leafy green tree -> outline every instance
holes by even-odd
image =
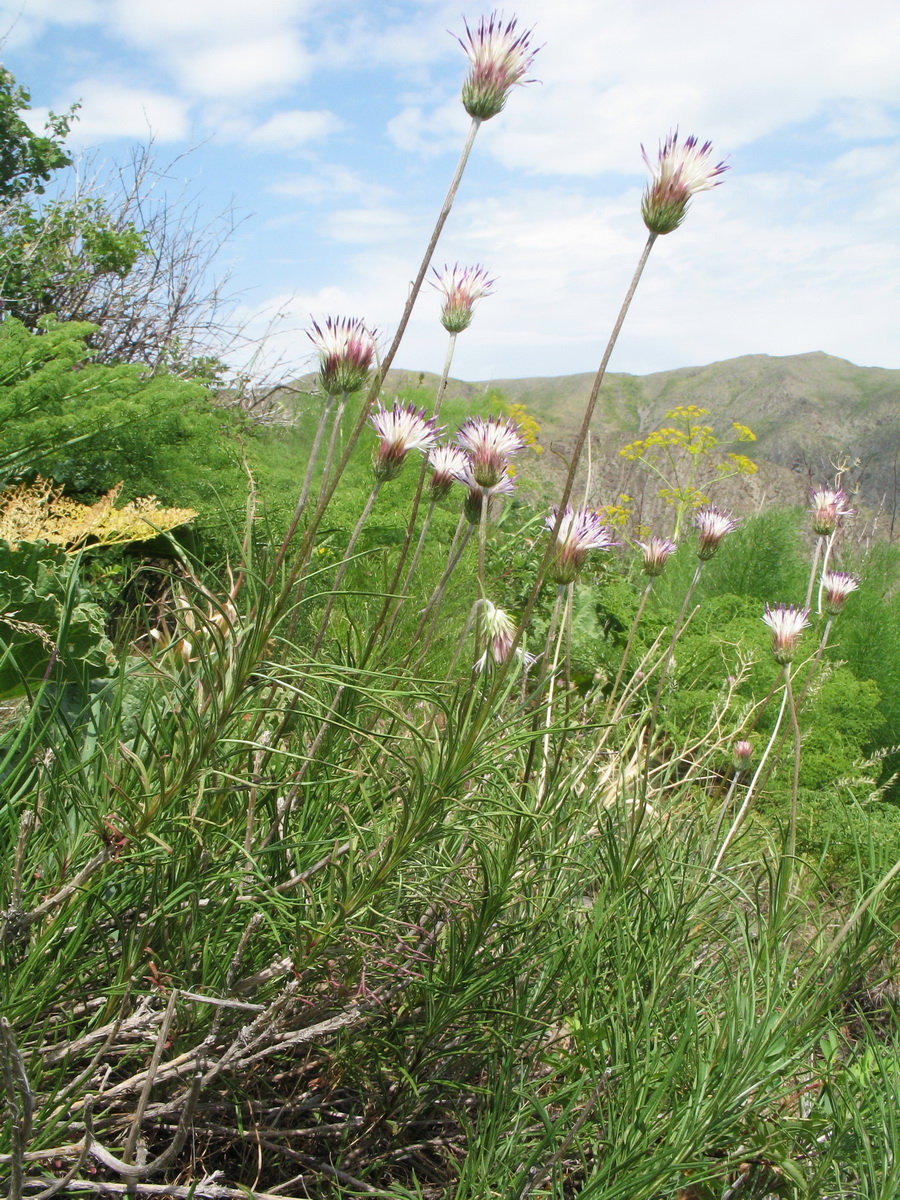
[[[44,135],[34,133],[21,115],[30,109],[31,94],[17,83],[9,71],[0,66],[0,201],[10,201],[29,194],[42,194],[53,173],[70,165],[72,161],[63,146],[76,110],[75,105],[64,115],[50,113]]]
[[[73,163],[63,144],[78,110],[77,102],[63,115],[50,114],[43,136],[33,132],[26,121],[31,95],[0,67],[0,299],[3,315],[14,317],[32,331],[49,315],[63,321],[87,321],[96,326],[90,340],[99,362],[137,362],[192,377],[202,370],[213,387],[222,383],[221,345],[227,342],[231,308],[217,281],[210,282],[209,266],[233,226],[229,217],[203,221],[185,200],[170,201],[164,183],[166,171],[158,168],[148,150],[137,150],[130,163],[113,170],[107,178],[91,177],[90,164],[82,164],[76,188],[66,171]],[[51,178],[55,189],[46,195]]]

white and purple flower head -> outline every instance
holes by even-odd
[[[847,506],[848,495],[841,488],[813,488],[811,510],[813,531],[823,537],[834,533],[843,518],[855,515],[855,511]]]
[[[826,571],[822,576],[822,596],[825,612],[831,617],[841,612],[849,595],[859,587],[859,577],[851,573]]]
[[[367,329],[363,321],[355,318],[335,318],[327,317],[323,328],[312,319],[312,329],[307,331],[307,335],[313,343],[319,356],[319,383],[328,396],[360,390],[365,382],[375,354],[375,334]]]
[[[713,165],[710,158],[712,147],[709,141],[700,146],[696,137],[690,135],[680,145],[677,131],[669,133],[664,142],[660,144],[657,161],[653,163],[642,145],[644,160],[652,176],[642,198],[642,215],[647,228],[654,234],[666,234],[678,228],[685,217],[690,199],[696,193],[719,185],[723,181],[717,177],[729,168],[723,163]]]
[[[668,538],[653,535],[645,542],[637,541],[637,545],[641,548],[643,557],[642,571],[652,578],[661,574],[664,570],[668,559],[677,549],[676,544]]]
[[[699,558],[704,561],[710,559],[716,552],[725,536],[737,528],[738,523],[731,513],[720,510],[712,506],[707,506],[698,510],[694,516],[694,524],[698,530],[699,538],[697,552]]]
[[[438,500],[447,495],[455,482],[462,482],[461,477],[469,466],[469,457],[461,447],[453,445],[434,446],[428,453],[428,463],[432,470],[429,486],[432,499]]]
[[[463,105],[470,116],[480,120],[488,120],[502,111],[511,88],[517,84],[531,81],[524,79],[537,51],[530,47],[531,29],[517,33],[517,22],[515,16],[504,24],[502,16],[495,11],[488,17],[481,17],[474,31],[465,23],[466,37],[457,39],[468,57],[471,65],[469,73],[463,85],[461,97]]]
[[[474,525],[479,524],[484,506],[487,505],[489,511],[492,497],[496,495],[509,495],[515,491],[515,483],[508,473],[501,476],[493,486],[487,487],[480,484],[476,478],[473,468],[471,456],[466,455],[466,460],[462,469],[455,473],[455,479],[467,488],[467,494],[464,503],[464,513],[468,522]]]
[[[494,661],[499,665],[506,661],[516,634],[516,625],[505,611],[497,607],[488,600],[483,600],[483,615],[485,630]]]
[[[767,603],[762,619],[773,632],[773,655],[776,661],[784,666],[793,660],[798,642],[803,630],[809,626],[809,608],[781,604],[771,607]]]
[[[739,771],[745,769],[749,764],[752,758],[753,751],[752,744],[747,740],[742,739],[735,742],[732,748],[732,756],[734,767]]]
[[[494,281],[488,278],[486,269],[480,265],[462,268],[455,264],[452,268],[446,265],[441,273],[432,267],[436,279],[430,281],[432,286],[441,292],[443,297],[442,303],[441,322],[445,329],[453,335],[466,329],[472,321],[474,302],[490,294]]]
[[[390,409],[386,409],[379,403],[368,419],[380,438],[373,453],[372,469],[377,480],[382,481],[393,479],[399,474],[408,452],[415,449],[423,451],[429,450],[438,436],[434,417],[428,417],[423,409],[416,408],[410,404],[401,404],[398,398]]]
[[[481,603],[485,634],[487,638],[488,646],[481,658],[475,663],[475,669],[480,672],[488,666],[493,658],[493,664],[500,666],[508,660],[517,634],[517,628],[511,617],[503,610],[495,606],[491,601],[484,599]],[[520,647],[517,651],[518,658],[524,662],[526,669],[534,663],[535,658]]]
[[[558,584],[567,584],[576,580],[590,550],[607,550],[617,545],[610,531],[603,523],[597,512],[588,508],[574,509],[568,505],[562,515],[554,547],[554,558],[548,571],[549,577]],[[552,532],[556,525],[559,511],[556,506],[545,520],[545,526]]]
[[[483,488],[495,488],[508,473],[511,457],[523,448],[525,444],[517,425],[508,418],[493,417],[486,420],[480,417],[471,417],[466,420],[457,435],[458,444],[470,455],[471,467],[475,482]]]

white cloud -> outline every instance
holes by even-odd
[[[244,0],[107,0],[106,7],[109,16],[121,33],[144,45],[156,44],[187,38],[238,40],[252,31],[288,28],[310,10],[311,5],[303,0],[254,0],[252,7]],[[52,4],[55,0],[44,0]]]
[[[279,91],[284,85],[296,83],[307,76],[309,69],[309,56],[297,38],[287,34],[274,33],[267,36],[215,43],[191,51],[180,49],[171,51],[171,63],[185,89],[192,93],[210,97],[238,97],[249,93]]]
[[[39,37],[44,27],[50,22],[62,24],[70,27],[92,23],[100,19],[102,0],[69,0],[62,6],[58,0],[28,0],[27,4],[20,0],[0,0],[0,39],[4,52],[27,45]]]
[[[328,217],[324,229],[334,241],[374,246],[394,242],[409,231],[409,215],[404,213],[396,206],[367,206],[354,209],[337,210]]]
[[[484,262],[499,285],[459,344],[456,371],[466,378],[592,370],[645,237],[638,208],[644,170],[639,152],[675,126],[713,140],[715,155],[731,162],[723,187],[697,198],[684,228],[656,245],[614,360],[616,368],[643,372],[751,352],[788,353],[819,349],[855,360],[898,366],[896,197],[900,192],[900,148],[886,143],[900,132],[900,11],[895,0],[761,0],[749,7],[710,1],[516,0],[521,23],[542,47],[531,72],[543,82],[515,89],[504,112],[480,131],[471,167],[435,261]],[[458,99],[466,59],[446,29],[460,30],[459,0],[411,0],[379,7],[365,0],[142,0],[28,0],[29,29],[41,22],[103,21],[103,29],[80,31],[63,66],[89,80],[83,126],[93,122],[93,136],[146,136],[148,121],[163,140],[183,136],[191,110],[213,131],[206,178],[258,214],[241,231],[247,282],[280,304],[296,270],[299,291],[289,305],[300,341],[309,312],[359,314],[386,330],[396,322],[433,219],[421,196],[441,197],[468,123]],[[440,369],[445,338],[426,291],[400,358],[411,369]],[[237,142],[259,150],[259,176],[216,165],[220,146],[233,156]],[[315,162],[316,143],[344,129],[327,147],[330,163]]]
[[[343,122],[328,110],[311,111],[295,109],[278,112],[249,134],[248,140],[251,144],[283,150],[295,149],[305,145],[314,140],[320,140],[343,128]]]
[[[382,184],[373,183],[358,172],[339,164],[328,164],[308,171],[303,174],[279,179],[268,185],[267,190],[270,194],[288,196],[315,204],[332,200],[337,196],[364,196],[370,201],[383,201],[394,194]]]
[[[675,124],[712,140],[725,152],[834,108],[835,133],[846,137],[849,119],[864,122],[867,136],[879,136],[891,118],[883,116],[885,105],[900,106],[900,86],[895,49],[900,42],[900,9],[890,0],[757,0],[751,7],[722,4],[720,0],[644,0],[639,4],[597,4],[596,0],[522,0],[517,9],[524,25],[535,25],[534,44],[543,44],[532,70],[543,83],[515,89],[502,116],[486,124],[481,140],[505,165],[539,173],[582,175],[639,169],[638,144],[654,141]],[[410,131],[417,121],[427,134],[444,102],[428,104],[424,96],[415,102],[424,112],[403,114],[397,121],[400,144],[427,153],[427,135],[416,146]]]
[[[429,111],[417,104],[408,105],[388,122],[387,130],[391,139],[398,148],[429,158],[460,148],[470,121],[458,101],[452,101]]]
[[[232,97],[275,91],[307,77],[311,60],[300,35],[300,26],[310,7],[304,0],[256,0],[251,8],[244,0],[110,0],[110,21],[120,37],[154,55],[177,77],[188,92],[207,97]]]
[[[97,79],[85,79],[73,85],[72,92],[81,102],[78,118],[73,125],[69,141],[75,145],[91,145],[114,138],[135,139],[146,142],[151,138],[158,143],[169,143],[186,139],[190,128],[187,103],[177,97],[146,89],[137,88]],[[35,129],[42,129],[48,114],[47,108],[34,108],[28,123]]]

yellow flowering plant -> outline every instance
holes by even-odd
[[[728,449],[733,445],[757,440],[750,427],[738,422],[731,423],[736,437],[732,440],[721,439],[704,419],[710,415],[708,410],[695,405],[686,405],[669,410],[665,416],[674,423],[652,431],[622,448],[619,455],[629,461],[640,463],[659,479],[658,497],[676,510],[673,538],[678,539],[685,514],[709,503],[709,491],[717,484],[728,478],[738,475],[748,476],[757,472],[757,466],[747,455]]]

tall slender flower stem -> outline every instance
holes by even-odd
[[[824,577],[829,568],[829,564],[832,551],[837,534],[837,529],[828,536],[826,544],[817,599],[817,613],[822,614],[822,600],[824,589]]]
[[[392,619],[395,619],[399,607],[408,592],[422,553],[437,501],[432,499],[425,517],[415,551],[401,589]]]
[[[384,604],[372,630],[362,662],[366,661],[384,624],[388,623],[390,631],[394,628],[402,605],[412,581],[434,510],[435,502],[432,501],[421,532],[413,559],[399,593],[396,591],[408,554],[420,505],[428,468],[427,457],[422,464],[404,539]],[[437,424],[456,345],[457,333],[450,333],[448,348],[441,379],[436,396],[433,415]]]
[[[478,577],[479,597],[482,601],[486,599],[486,553],[487,525],[490,502],[490,492],[486,490],[482,493],[482,501],[479,515],[478,534]],[[474,642],[475,646],[475,656],[476,662],[481,652],[482,629],[484,624],[482,608],[480,604],[476,613]]]
[[[482,123],[481,118],[473,117],[458,163],[415,278],[411,287],[393,339],[375,375],[355,425],[349,436],[342,456],[332,477],[323,487],[287,583],[287,593],[292,589],[298,575],[309,560],[319,525],[350,459],[404,336],[437,244],[451,210],[478,131]]]
[[[448,381],[458,335],[455,331],[449,334],[449,340],[447,353],[439,386],[436,395],[434,410],[435,420],[439,415],[444,395]]]
[[[452,558],[458,544],[459,540],[467,526],[467,521],[464,511],[460,515],[451,543],[448,558]]]
[[[411,647],[416,647],[424,635],[416,665],[417,666],[423,661],[432,640],[437,617],[449,579],[462,557],[473,531],[473,526],[468,524],[456,547],[455,552],[451,551],[444,573],[434,590],[423,612],[416,630],[411,640]]]
[[[334,400],[333,394],[328,393],[326,398],[322,414],[316,432],[310,454],[303,485],[297,507],[301,514],[309,494],[312,479],[323,435]]]
[[[796,699],[796,706],[798,710],[802,707],[807,692],[817,671],[827,644],[834,617],[829,616],[826,622],[819,645],[812,660]],[[783,735],[776,749],[776,759],[781,750],[785,735]],[[763,781],[763,786],[768,780],[768,774]],[[760,712],[765,711],[764,705]]]
[[[817,538],[808,584],[804,605],[808,610],[811,606],[811,599],[818,565],[821,555],[822,548],[825,541],[825,535],[819,535]]]
[[[476,616],[482,605],[482,601],[479,598],[475,603],[469,613],[462,633],[458,641],[457,647],[447,670],[447,679],[452,678],[457,663],[469,634],[476,619]]]
[[[547,666],[551,659],[551,649],[556,638],[561,610],[566,591],[566,584],[558,584],[556,597],[548,629],[545,649],[542,658],[542,665],[537,686],[540,690],[547,673]]]
[[[542,757],[537,786],[537,801],[539,805],[546,789],[550,747],[550,728],[552,720],[555,687],[561,650],[570,619],[574,584],[559,585],[556,610],[558,611],[560,601],[565,594],[564,609],[560,620],[558,633],[556,637],[545,711],[545,730],[542,741]]]
[[[344,578],[363,528],[371,512],[382,485],[382,480],[376,480],[352,534],[333,584],[311,653],[313,658],[320,648],[325,636],[331,614]]]
[[[486,591],[486,549],[488,517],[490,505],[490,493],[486,490],[483,494],[479,517],[478,580],[481,593],[483,599]]]
[[[729,808],[739,782],[744,773],[738,768],[734,772],[725,797],[721,805],[714,830],[710,840],[710,850],[718,838],[725,815]]]
[[[648,730],[646,746],[646,754],[643,785],[645,794],[649,782],[650,760],[656,723],[659,707],[674,649],[681,632],[690,601],[700,577],[704,563],[701,558],[698,563],[691,582],[685,596],[669,642],[663,657],[659,680],[647,726]]]
[[[784,689],[779,713],[773,730],[768,743],[749,785],[740,808],[720,848],[712,867],[713,872],[718,870],[729,845],[740,827],[748,808],[757,783],[777,738],[788,700],[788,691]]]
[[[342,418],[348,397],[346,391],[341,393],[340,400],[335,414],[330,438],[322,471],[322,487],[326,485],[329,478],[337,440],[339,436]],[[299,602],[292,614],[287,633],[288,640],[292,640],[295,633],[300,611]],[[305,496],[303,496],[295,517],[298,518],[305,504]],[[310,473],[308,470],[304,487],[307,493],[309,489]],[[321,434],[317,432],[317,437],[320,438]]]
[[[562,495],[559,501],[555,526],[551,533],[531,591],[523,609],[518,631],[510,658],[497,674],[494,686],[495,691],[502,687],[504,671],[521,641],[544,582],[546,574],[556,552],[557,537],[573,490],[582,452],[588,436],[599,393],[608,365],[653,246],[659,235],[650,232],[628,288],[599,365],[575,443]]]
[[[796,857],[796,843],[800,764],[801,752],[800,732],[792,689],[790,663],[785,663],[784,668],[784,686],[794,737],[794,763],[792,783],[788,848],[788,856],[792,860]]]
[[[322,473],[323,488],[328,482],[333,462],[336,446],[340,433],[341,423],[347,400],[347,393],[343,392],[341,396],[335,416]]]
[[[279,550],[275,566],[276,571],[280,565],[301,518],[307,502],[318,455],[328,418],[330,413],[334,398],[333,394],[328,393],[312,444],[300,496],[297,503],[288,532]]]
[[[608,718],[624,674],[634,638],[652,588],[652,578],[650,578],[645,587],[629,632],[619,669],[607,701],[604,716],[604,721]]]

